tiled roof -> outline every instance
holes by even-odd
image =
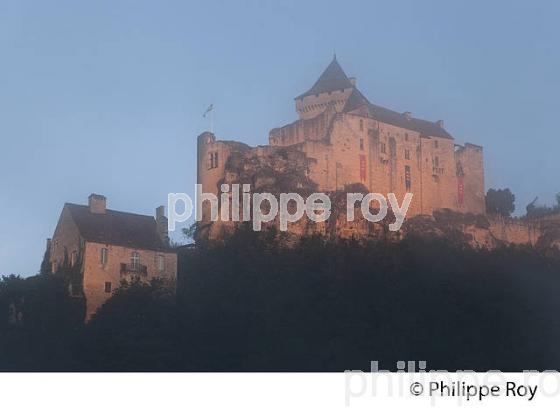
[[[416,131],[425,136],[432,136],[451,139],[454,139],[445,129],[436,123],[416,118],[408,117],[401,113],[370,103],[364,95],[354,86],[341,67],[335,57],[316,82],[311,89],[297,97],[297,99],[312,95],[328,92],[352,88],[352,92],[345,104],[344,112],[351,112],[363,106],[367,106],[368,112],[371,117],[385,123]]]
[[[312,87],[312,88],[295,98],[298,99],[308,96],[328,92],[352,88],[353,86],[351,82],[337,61],[335,57]]]
[[[421,134],[427,136],[432,136],[451,139],[453,138],[444,128],[433,122],[411,117],[407,118],[404,114],[370,103],[364,95],[356,88],[354,88],[343,109],[344,112],[351,112],[365,105],[369,115],[376,120],[389,124],[419,132]]]
[[[91,213],[88,206],[68,203],[64,205],[69,211],[82,237],[87,241],[148,250],[165,251],[169,252],[170,248],[163,241],[158,234],[154,217],[111,210],[107,210],[105,214]]]

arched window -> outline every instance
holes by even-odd
[[[133,252],[131,258],[131,265],[132,269],[138,269],[140,260],[140,257],[138,252]]]

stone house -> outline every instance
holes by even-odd
[[[88,206],[68,203],[64,206],[49,246],[52,271],[56,272],[64,263],[79,270],[79,280],[71,282],[69,291],[74,296],[86,298],[86,319],[90,318],[120,284],[122,280],[138,279],[148,281],[154,278],[161,278],[174,287],[177,273],[177,256],[175,251],[170,248],[167,227],[167,219],[164,215],[164,206],[157,208],[155,217],[130,213],[107,209],[105,196],[90,194]]]

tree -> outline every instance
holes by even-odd
[[[79,349],[77,342],[83,325],[85,306],[83,298],[73,298],[68,295],[68,289],[66,281],[55,275],[37,275],[31,277],[23,278],[12,276],[0,278],[0,339],[0,371],[36,371],[71,370],[76,368]]]
[[[86,370],[109,370],[128,371],[151,370],[166,371],[175,370],[181,355],[176,336],[178,322],[175,313],[175,294],[163,280],[154,279],[148,283],[137,280],[122,281],[120,287],[115,290],[112,296],[96,313],[88,324],[81,345],[81,354]]]
[[[199,223],[195,222],[188,227],[182,229],[184,235],[187,239],[194,240],[196,239],[196,233],[198,228],[198,224]]]
[[[50,260],[51,245],[50,242],[49,242],[45,251],[42,262],[40,268],[40,274],[44,275],[48,274],[52,274],[52,266]]]
[[[515,197],[508,187],[505,189],[489,189],[486,195],[486,209],[487,213],[494,215],[500,215],[505,217],[510,216],[515,209]]]

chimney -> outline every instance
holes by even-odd
[[[436,125],[440,127],[440,128],[444,128],[444,121],[442,120],[438,120],[437,122],[436,120]]]
[[[412,114],[412,113],[408,111],[407,111],[403,113],[403,117],[404,116],[406,120],[410,120],[412,117],[411,118]]]
[[[356,84],[356,77],[349,77],[349,80],[353,87],[354,86],[355,88]]]
[[[168,219],[165,215],[165,210],[164,206],[159,206],[156,210],[156,224],[157,232],[160,237],[165,244],[169,246],[168,223]]]
[[[89,212],[95,214],[106,214],[106,197],[102,195],[92,193],[88,198]]]

